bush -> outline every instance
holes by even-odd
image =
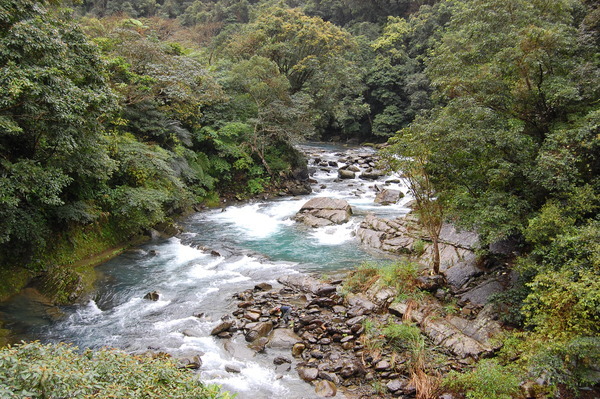
[[[379,278],[379,268],[375,265],[368,262],[364,262],[355,270],[350,273],[344,284],[344,292],[349,293],[356,293],[363,292],[370,288]]]
[[[492,359],[487,359],[479,362],[474,370],[463,374],[456,372],[449,373],[444,380],[444,386],[450,389],[461,392],[466,392],[466,399],[510,399],[519,392],[519,384],[521,379],[516,375],[505,367],[498,364],[496,360]]]
[[[34,342],[0,349],[0,398],[28,398],[137,398],[226,399],[231,397],[228,393],[220,391],[219,387],[201,384],[195,375],[185,370],[177,369],[169,359],[159,359],[146,356],[131,356],[116,350],[87,351],[80,353],[73,347],[65,344],[47,345]]]

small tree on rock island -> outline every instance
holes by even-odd
[[[432,270],[434,274],[440,274],[440,256],[439,239],[444,219],[444,207],[434,188],[428,168],[429,150],[421,145],[414,141],[409,127],[403,130],[401,134],[389,140],[390,145],[385,151],[384,156],[388,162],[388,166],[394,170],[401,171],[408,184],[409,191],[415,199],[416,205],[415,209],[421,224],[432,242]]]

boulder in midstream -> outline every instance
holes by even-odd
[[[323,197],[317,197],[310,200],[302,206],[298,213],[294,216],[294,220],[301,222],[312,227],[321,227],[336,224],[342,224],[348,222],[352,213],[352,209],[346,200]]]

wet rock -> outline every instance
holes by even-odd
[[[312,227],[321,227],[336,224],[346,223],[352,214],[351,208],[347,201],[343,200],[324,197],[316,197],[304,204],[294,218],[294,220],[301,222]]]
[[[303,351],[306,349],[306,345],[303,343],[297,343],[293,345],[292,350],[292,354],[294,357],[298,357],[302,355]]]
[[[318,296],[327,296],[332,294],[336,292],[337,288],[335,286],[331,285],[321,285],[317,290],[315,294]]]
[[[230,373],[240,373],[241,371],[240,367],[236,365],[232,364],[228,364],[225,366],[225,370]]]
[[[196,355],[191,358],[185,358],[179,359],[178,363],[178,367],[192,370],[196,370],[201,368],[202,364],[202,360],[200,356]]]
[[[338,177],[341,179],[355,179],[356,176],[354,171],[348,170],[350,169],[339,169],[338,172]]]
[[[215,336],[230,329],[233,326],[234,322],[230,320],[225,320],[227,321],[221,321],[216,327],[215,326],[211,332],[211,335]]]
[[[316,295],[324,290],[330,290],[331,285],[323,283],[323,282],[313,277],[300,274],[293,274],[280,277],[277,281],[287,287],[295,291],[300,291],[310,293]]]
[[[367,318],[364,316],[356,316],[358,317],[354,317],[348,320],[346,323],[349,326],[359,325]]]
[[[347,360],[343,362],[342,367],[338,374],[345,379],[350,378],[357,375],[364,374],[364,373],[362,369],[363,368],[358,365],[357,361]]]
[[[381,177],[385,175],[385,173],[384,172],[380,170],[374,169],[370,167],[359,175],[359,178],[369,180],[376,180]]]
[[[275,348],[288,349],[293,348],[295,344],[301,341],[301,339],[292,329],[282,328],[278,328],[273,331],[270,338],[269,342],[268,347]]]
[[[336,314],[344,314],[347,310],[347,308],[343,306],[339,305],[334,305],[332,309]]]
[[[256,285],[255,284],[254,290],[259,291],[268,291],[272,289],[273,288],[272,285],[264,282]]]
[[[299,184],[295,184],[287,188],[288,193],[293,196],[297,196],[308,195],[312,193],[312,188],[309,183],[303,183]]]
[[[261,313],[256,312],[252,311],[248,311],[244,313],[244,318],[245,318],[253,322],[258,322],[261,316]]]
[[[388,189],[384,189],[377,193],[374,202],[383,205],[387,205],[396,204],[400,199],[404,197],[404,195],[401,191],[397,190]]]
[[[289,363],[293,362],[291,361],[292,360],[282,356],[278,356],[274,358],[273,363],[276,365],[280,365],[285,363]]]
[[[160,296],[158,292],[156,291],[151,291],[153,292],[148,292],[143,298],[147,300],[156,301],[158,301]]]
[[[340,380],[338,376],[334,373],[326,371],[320,370],[319,369],[318,378],[321,378],[319,379],[330,381],[336,385],[340,383]]]
[[[346,342],[342,343],[342,349],[346,350],[347,351],[352,350],[354,347],[354,343],[350,341],[348,342]]]
[[[266,337],[273,329],[273,323],[269,321],[270,322],[259,322],[246,334],[245,338],[247,342],[252,342],[262,337]]]
[[[319,380],[315,385],[315,393],[320,397],[332,397],[336,396],[337,392],[337,388],[335,384],[333,382],[326,380]]]
[[[303,380],[307,382],[315,381],[318,377],[318,370],[317,368],[307,367],[298,367],[297,370],[299,377]]]
[[[264,352],[265,348],[268,343],[268,338],[264,337],[259,337],[259,338],[255,340],[249,344],[249,348],[257,352]]]

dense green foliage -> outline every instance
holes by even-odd
[[[186,370],[180,370],[170,359],[153,358],[149,356],[133,356],[114,350],[87,351],[80,353],[73,347],[61,344],[55,345],[45,345],[36,342],[0,349],[0,397],[5,398],[104,398],[187,398],[205,399],[230,398],[229,394],[220,392],[219,387],[204,385],[198,381],[197,376]]]
[[[585,353],[580,364],[593,364],[598,348],[597,336],[600,332],[600,285],[599,241],[600,171],[599,96],[598,10],[591,2],[569,1],[519,1],[466,0],[452,2],[452,16],[425,60],[425,71],[431,83],[435,108],[422,114],[393,138],[389,153],[397,164],[431,185],[418,186],[421,193],[433,193],[431,197],[456,224],[478,231],[486,244],[508,239],[519,245],[514,249],[522,254],[515,263],[521,279],[514,289],[496,298],[497,305],[511,310],[507,318],[528,331],[515,340],[513,363],[534,375],[540,375],[542,369],[552,370],[551,384],[569,383],[571,387],[587,381],[575,372],[576,363],[568,367],[565,362],[575,354],[567,349],[586,341]],[[487,387],[473,385],[487,379],[494,382],[501,366],[483,363],[473,375],[454,381],[483,394]],[[497,397],[510,397],[510,391],[493,393]]]
[[[87,284],[78,270],[66,273],[52,267],[56,264],[73,263],[91,253],[104,251],[198,203],[219,204],[219,196],[245,198],[279,186],[286,179],[298,175],[302,160],[292,144],[307,137],[389,141],[390,167],[403,169],[418,200],[420,216],[434,242],[444,219],[479,232],[484,246],[503,240],[514,243],[517,256],[506,260],[521,276],[515,288],[495,298],[505,320],[525,331],[508,339],[502,359],[534,378],[546,372],[553,384],[575,385],[591,381],[584,367],[597,361],[600,318],[600,52],[600,8],[592,0],[379,0],[370,2],[358,0],[89,0],[67,9],[64,2],[49,0],[0,0],[0,272],[10,275],[24,267],[28,276],[45,270],[58,278],[44,282],[60,301],[68,300],[68,290]],[[514,385],[502,363],[488,362],[455,383],[498,398],[511,394]],[[381,269],[365,265],[349,282],[360,290],[382,275],[389,282],[415,276],[409,266]],[[493,393],[486,384],[497,377],[510,382]],[[26,278],[10,278],[0,291],[23,284]]]

